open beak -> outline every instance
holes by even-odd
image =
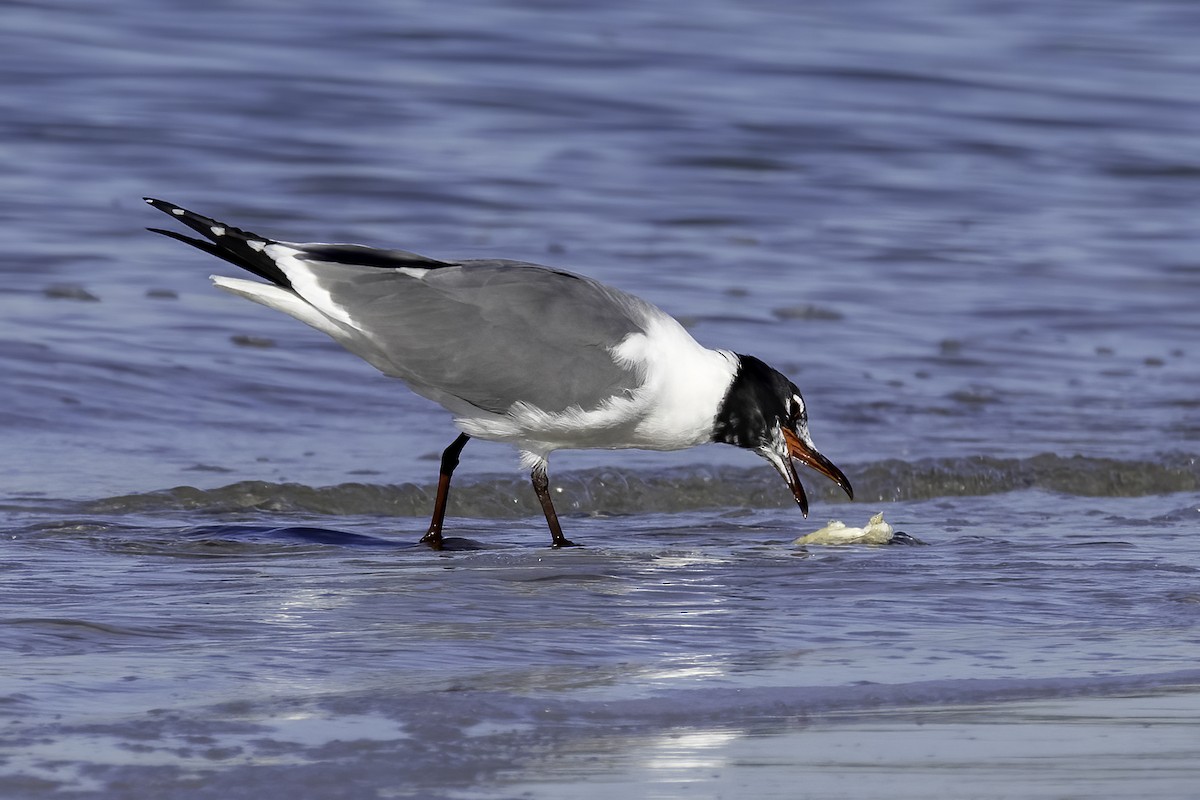
[[[824,475],[843,489],[849,498],[853,501],[853,488],[844,473],[829,460],[814,448],[803,441],[793,432],[785,428],[782,432],[788,448],[788,454],[792,457],[784,460],[783,467],[780,471],[792,492],[804,516],[807,517],[808,507],[807,497],[797,475],[792,458],[799,459],[803,463]]]

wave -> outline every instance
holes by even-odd
[[[1032,489],[1086,497],[1129,497],[1200,491],[1200,459],[1193,455],[1175,453],[1150,462],[1044,454],[1028,458],[975,457],[880,461],[847,468],[858,501],[889,502],[957,496],[977,496]],[[790,494],[770,468],[698,468],[651,473],[611,469],[565,473],[552,478],[559,512],[609,515],[682,512],[716,508],[772,508],[793,505]],[[324,487],[245,480],[212,490],[185,486],[139,494],[117,496],[82,502],[79,510],[85,513],[133,513],[181,510],[217,513],[245,511],[300,512],[334,515],[426,516],[433,501],[435,486],[346,483]],[[488,518],[517,518],[540,513],[526,478],[505,476],[455,482],[448,511],[454,516]],[[811,498],[824,503],[846,502],[839,489],[816,475],[804,479]]]
[[[734,718],[801,718],[815,714],[835,714],[839,712],[882,712],[916,707],[967,706],[1059,699],[1120,696],[1135,693],[1195,692],[1200,685],[1200,669],[1184,669],[1160,673],[1102,675],[1083,677],[1007,678],[971,678],[889,683],[864,682],[843,686],[794,686],[676,689],[633,700],[609,699],[601,703],[573,700],[544,702],[539,710],[544,714],[552,710],[602,724],[650,722],[694,725]]]

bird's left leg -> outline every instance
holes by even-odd
[[[552,536],[552,547],[576,546],[577,545],[564,537],[550,496],[548,474],[544,463],[534,467],[531,474],[532,485],[541,505]]]

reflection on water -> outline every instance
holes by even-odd
[[[649,780],[653,783],[691,783],[704,780],[709,776],[719,773],[728,766],[728,745],[743,734],[728,730],[701,730],[695,731],[672,732],[652,740],[645,749],[644,760],[638,767],[651,773]]]

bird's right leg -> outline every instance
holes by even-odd
[[[439,479],[433,513],[428,531],[419,542],[427,544],[433,549],[438,550],[442,549],[442,530],[447,504],[449,487],[452,475],[459,462],[459,456],[463,448],[470,438],[468,434],[462,433],[443,451],[440,464]]]
[[[548,475],[544,462],[534,467],[531,474],[532,485],[539,500],[552,536],[552,547],[557,548],[577,545],[564,537],[549,491],[549,482]]]

